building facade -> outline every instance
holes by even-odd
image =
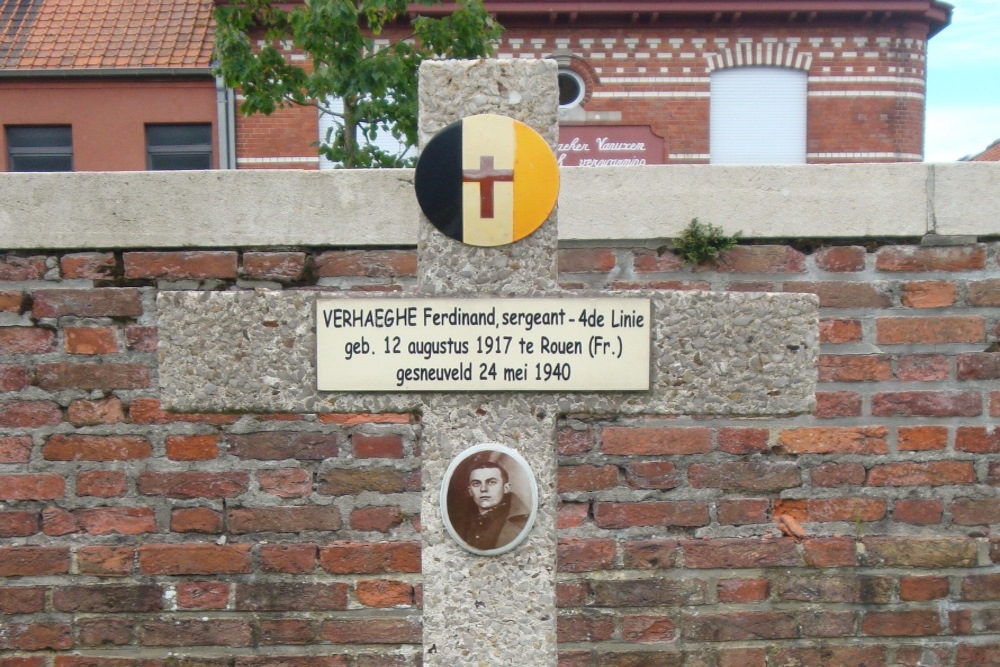
[[[495,0],[486,3],[506,29],[496,53],[501,58],[555,58],[560,64],[561,118],[560,163],[566,166],[620,166],[641,164],[906,162],[923,160],[927,41],[950,22],[951,6],[935,0],[867,1],[774,0],[753,3],[744,0],[632,2],[534,2]],[[320,139],[322,121],[314,108],[289,108],[270,115],[237,119],[237,167],[242,168],[323,168],[312,144]]]

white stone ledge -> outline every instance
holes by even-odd
[[[151,248],[344,245],[349,246],[415,245],[418,214],[410,170],[302,171],[298,170],[201,172],[136,172],[45,174],[0,173],[0,246],[5,249]],[[560,239],[568,244],[673,238],[695,217],[752,238],[918,237],[930,232],[942,235],[1000,236],[1000,163],[957,163],[953,164],[810,165],[786,167],[677,165],[627,168],[563,168],[560,202]]]

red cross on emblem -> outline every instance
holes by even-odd
[[[463,182],[474,182],[480,184],[480,217],[484,219],[492,219],[494,215],[494,185],[498,182],[511,182],[515,179],[513,170],[500,170],[494,168],[494,156],[480,156],[480,168],[476,170],[463,170]]]

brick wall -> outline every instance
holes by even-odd
[[[987,665],[1000,663],[1000,429],[1000,352],[993,352],[1000,337],[1000,242],[949,247],[826,245],[808,253],[787,245],[744,245],[726,253],[716,267],[691,269],[670,254],[641,246],[563,249],[559,263],[565,287],[810,291],[821,298],[822,353],[816,414],[782,419],[661,418],[567,415],[559,422],[559,635],[562,667],[601,665]],[[161,289],[252,289],[406,290],[413,286],[416,262],[413,249],[288,249],[19,253],[0,257],[0,666],[336,665],[367,667],[420,664],[420,415],[169,414],[157,398],[155,293]]]

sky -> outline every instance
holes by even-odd
[[[928,69],[925,159],[930,162],[950,162],[984,150],[1000,137],[1000,0],[947,0],[955,7],[950,25],[930,40],[928,50]]]

